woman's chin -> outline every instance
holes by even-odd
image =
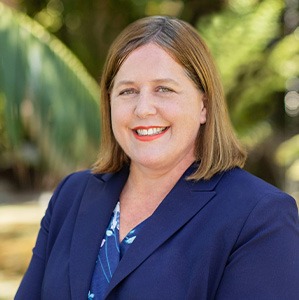
[[[138,167],[146,168],[155,170],[158,169],[162,169],[167,167],[166,159],[154,157],[147,157],[149,156],[145,157],[134,160],[131,159],[131,165]]]

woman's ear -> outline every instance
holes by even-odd
[[[207,111],[206,106],[208,98],[207,98],[206,94],[203,94],[201,103],[202,107],[201,106],[200,119],[200,124],[204,124],[206,123]]]

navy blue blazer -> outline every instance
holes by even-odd
[[[211,180],[195,182],[186,181],[184,176],[192,171],[192,166],[178,182],[146,223],[133,243],[121,260],[114,274],[105,299],[145,300],[170,299],[217,299],[292,300],[299,299],[299,233],[298,212],[294,199],[274,187],[238,168],[214,176]],[[116,174],[94,175],[87,171],[76,173],[67,177],[56,189],[43,219],[31,262],[20,286],[15,299],[46,300],[69,299],[86,300],[100,245],[112,213],[128,175],[128,169],[124,169]]]

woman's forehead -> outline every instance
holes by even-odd
[[[121,65],[115,77],[122,78],[121,80],[131,80],[126,76],[133,76],[134,78],[137,76],[143,76],[145,72],[148,74],[155,74],[157,80],[167,78],[172,79],[173,75],[180,73],[182,74],[185,73],[183,66],[174,59],[172,55],[170,55],[168,51],[157,45],[152,43],[149,43],[138,48],[132,51],[126,58]]]

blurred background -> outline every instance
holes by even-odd
[[[247,147],[249,154],[246,169],[258,176],[291,194],[299,201],[299,0],[153,0],[149,1],[141,0],[0,0],[0,245],[0,300],[12,299],[17,287],[29,261],[41,218],[55,186],[62,177],[71,172],[89,167],[95,161],[99,142],[100,121],[98,104],[100,100],[98,84],[108,47],[120,31],[128,24],[141,17],[152,15],[171,15],[187,21],[193,25],[207,42],[218,65],[224,84],[231,119],[239,137]]]

